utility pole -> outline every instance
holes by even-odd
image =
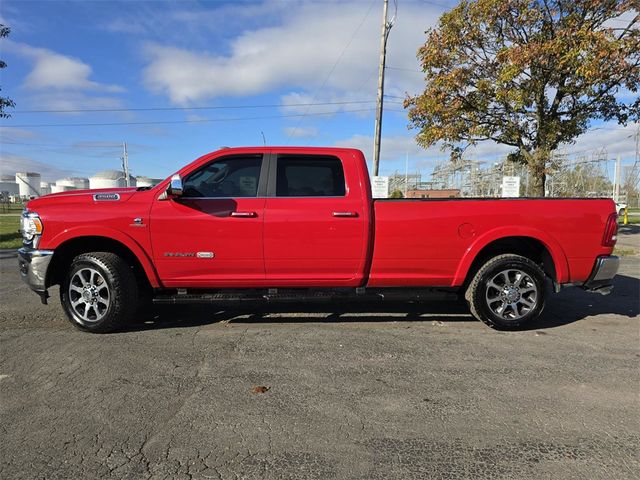
[[[378,176],[379,168],[381,133],[382,120],[384,85],[384,80],[386,56],[386,46],[390,29],[393,25],[393,22],[387,22],[388,0],[384,0],[382,28],[381,33],[380,58],[379,65],[379,72],[377,96],[377,104],[375,125],[374,142],[373,176]]]
[[[613,200],[618,203],[619,197],[620,184],[621,170],[621,158],[619,154],[618,154],[615,165],[614,174]]]
[[[122,164],[125,178],[126,186],[129,187],[130,185],[129,165],[128,164],[128,155],[126,142],[123,142],[123,151]]]

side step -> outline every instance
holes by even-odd
[[[456,292],[428,289],[367,289],[363,288],[327,290],[285,289],[277,289],[273,288],[258,290],[239,290],[204,292],[190,291],[184,289],[178,289],[176,293],[167,293],[163,292],[156,295],[153,300],[153,304],[205,304],[212,303],[221,304],[245,302],[298,302],[302,301],[319,302],[349,300],[381,301],[386,299],[391,300],[450,300],[456,297]]]

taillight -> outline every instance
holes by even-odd
[[[616,243],[617,239],[618,225],[617,220],[618,216],[615,212],[608,217],[608,218],[602,242],[602,245],[606,247],[614,247]]]

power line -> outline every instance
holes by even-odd
[[[375,100],[357,100],[353,101],[317,102],[312,102],[284,104],[268,104],[246,105],[214,106],[169,107],[147,107],[117,108],[93,109],[74,109],[52,110],[26,110],[12,111],[11,114],[52,113],[88,113],[111,112],[155,111],[173,111],[196,110],[214,110],[237,109],[272,108],[286,108],[310,106],[320,106],[341,105],[358,104],[375,103]]]
[[[355,38],[360,29],[368,17],[376,0],[372,0],[370,4],[369,8],[359,24],[354,31],[351,37],[343,49],[333,65],[329,72],[320,86],[315,92],[311,101],[314,102],[318,94],[324,87],[333,73],[338,64],[351,44]],[[307,107],[305,113],[298,121],[292,131],[290,131],[288,135],[288,140],[295,134],[303,119],[309,111],[309,107]]]
[[[370,111],[376,110],[373,108],[367,108],[363,109],[358,109],[329,112],[323,112],[283,115],[260,116],[252,117],[219,118],[215,119],[202,119],[186,120],[164,121],[120,122],[97,123],[55,124],[31,124],[9,125],[4,125],[3,128],[28,128],[51,127],[73,127],[96,126],[142,125],[171,124],[198,123],[223,122],[232,121],[258,120],[282,118],[291,118],[309,116],[319,116]]]
[[[49,147],[56,148],[60,147],[65,148],[102,148],[117,149],[121,148],[121,145],[115,143],[112,145],[93,145],[73,144],[69,145],[65,144],[54,144],[32,143],[28,143],[9,141],[1,140],[0,144],[5,145],[15,145],[28,146]]]

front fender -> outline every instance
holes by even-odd
[[[460,263],[459,264],[454,277],[452,285],[459,286],[463,284],[473,262],[481,251],[488,245],[494,241],[509,237],[526,237],[537,240],[543,244],[549,253],[554,263],[556,274],[556,282],[561,283],[565,283],[569,281],[570,276],[569,267],[566,255],[558,241],[544,231],[529,227],[508,225],[496,228],[483,233],[467,248]]]
[[[131,251],[136,257],[140,263],[152,287],[157,288],[161,287],[161,282],[150,258],[140,244],[133,238],[118,230],[107,227],[106,226],[83,226],[66,229],[55,236],[47,242],[47,248],[54,250],[67,241],[83,237],[101,237],[119,242]]]

